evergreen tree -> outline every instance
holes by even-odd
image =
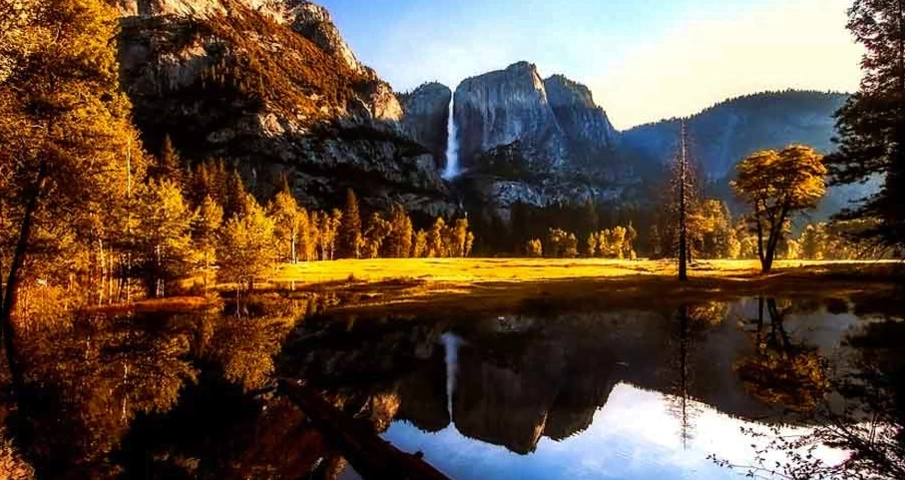
[[[315,223],[307,210],[303,207],[299,207],[297,215],[297,222],[298,240],[296,248],[297,258],[301,257],[307,262],[316,259],[317,232]]]
[[[343,212],[343,219],[339,234],[339,239],[338,256],[341,258],[350,258],[357,259],[361,257],[362,231],[361,219],[359,209],[359,203],[357,197],[352,189],[348,189],[347,192],[345,208]]]
[[[411,220],[404,209],[401,205],[396,204],[391,207],[390,229],[391,229],[389,236],[386,241],[385,250],[385,256],[392,258],[406,258],[410,255],[412,248],[413,226]]]
[[[155,165],[149,170],[149,175],[152,179],[161,180],[168,180],[174,183],[182,189],[186,187],[186,180],[181,160],[171,141],[168,134],[164,140],[160,154],[157,156]]]
[[[842,219],[863,218],[879,219],[874,226],[858,233],[863,237],[872,239],[885,246],[898,248],[900,252],[905,244],[905,47],[905,7],[901,1],[856,0],[848,12],[848,28],[855,38],[866,50],[861,63],[863,74],[860,88],[836,114],[839,151],[826,159],[834,184],[864,183],[874,178],[881,178],[883,182],[881,190],[853,211],[843,212]]]
[[[241,176],[236,169],[226,176],[225,189],[221,197],[223,199],[222,203],[225,218],[229,219],[233,217],[242,217],[246,215],[246,209],[250,206],[248,194]]]

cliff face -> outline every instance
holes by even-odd
[[[478,203],[489,204],[504,209],[516,201],[542,205],[558,202],[580,202],[587,199],[604,200],[618,195],[618,187],[627,180],[626,168],[618,161],[614,150],[618,136],[603,109],[596,105],[588,88],[559,74],[543,80],[534,64],[519,62],[504,69],[465,80],[455,91],[455,116],[459,132],[460,162],[468,172],[464,179],[470,192],[479,199]]]
[[[455,119],[459,127],[460,161],[465,168],[473,167],[478,156],[495,147],[520,141],[529,168],[535,171],[549,170],[561,164],[565,155],[563,136],[548,101],[544,83],[533,64],[522,62],[511,65],[505,70],[492,72],[463,81],[455,91]]]
[[[400,96],[404,113],[402,121],[403,128],[410,136],[429,150],[434,156],[437,169],[443,168],[448,160],[445,159],[448,135],[448,122],[449,106],[452,95],[452,91],[447,87],[439,83],[428,83],[420,86],[410,93]]]
[[[592,161],[595,153],[603,151],[616,143],[617,133],[610,122],[605,111],[594,102],[591,92],[588,88],[561,75],[554,75],[544,81],[549,103],[556,119],[571,148],[570,153],[575,157],[582,158],[586,161]]]
[[[124,86],[133,102],[136,121],[151,151],[169,134],[180,153],[191,160],[222,158],[240,167],[256,193],[266,197],[287,176],[301,201],[313,207],[327,207],[341,202],[346,188],[354,188],[366,204],[378,209],[398,201],[409,208],[435,214],[449,211],[448,193],[429,152],[404,133],[397,123],[403,112],[392,88],[354,58],[324,9],[311,3],[286,0],[153,0],[133,2],[125,0],[119,4],[123,13],[120,51]]]

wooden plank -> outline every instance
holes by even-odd
[[[285,395],[302,410],[315,427],[324,437],[330,446],[343,456],[365,480],[393,479],[408,480],[451,480],[419,457],[401,451],[379,437],[370,427],[355,420],[328,403],[318,392],[294,380],[280,379],[278,393]]]

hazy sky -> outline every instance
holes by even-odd
[[[332,12],[334,20],[361,61],[371,66],[397,90],[407,90],[432,79],[454,87],[464,78],[504,67],[522,59],[536,64],[544,77],[558,72],[590,86],[598,103],[606,109],[617,129],[670,117],[693,113],[728,97],[770,89],[798,88],[855,91],[861,76],[858,67],[861,51],[845,29],[845,12],[853,0],[319,0]]]

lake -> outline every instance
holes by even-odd
[[[535,311],[495,312],[464,319],[448,311],[426,316],[312,315],[298,327],[292,327],[299,310],[284,306],[260,312],[257,319],[237,319],[212,313],[116,320],[104,326],[77,325],[61,337],[35,335],[32,402],[27,427],[7,428],[7,436],[33,441],[36,468],[50,478],[360,478],[289,401],[265,389],[273,376],[303,379],[338,408],[370,426],[397,449],[418,455],[453,479],[731,479],[751,473],[761,478],[900,478],[905,466],[902,429],[905,407],[905,328],[898,305],[865,303],[841,298],[751,298],[728,302],[704,302],[663,310],[635,309],[594,312]]]

